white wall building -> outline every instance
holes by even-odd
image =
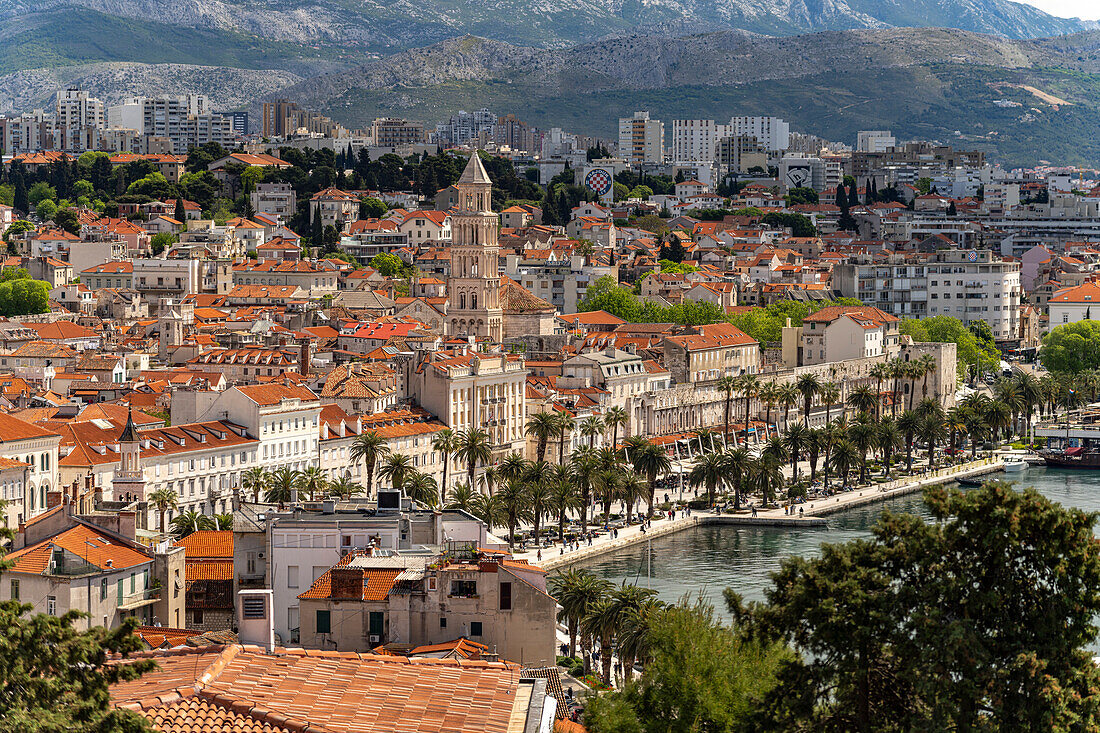
[[[619,118],[618,149],[619,157],[632,164],[651,163],[659,163],[663,161],[664,127],[662,120],[650,119],[649,112],[639,111],[632,118]]]
[[[784,151],[790,147],[790,132],[789,123],[779,118],[773,117],[751,116],[733,116],[729,124],[729,135],[750,135],[755,137],[771,151]]]
[[[866,130],[857,132],[857,152],[867,152],[878,153],[885,152],[896,145],[896,138],[887,130]]]

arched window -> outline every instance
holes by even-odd
[[[477,304],[477,297],[476,293],[472,293],[474,294],[471,294],[471,309],[477,309],[478,305]]]
[[[466,309],[466,294],[461,292],[460,297],[460,309]]]

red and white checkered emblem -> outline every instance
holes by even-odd
[[[603,196],[608,193],[612,189],[614,181],[612,175],[607,171],[603,169],[592,169],[586,175],[584,181],[585,185],[592,190],[599,196]]]

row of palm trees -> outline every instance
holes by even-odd
[[[549,590],[561,607],[557,619],[566,626],[569,636],[569,656],[575,657],[579,643],[585,661],[585,675],[590,672],[590,661],[595,645],[599,644],[602,680],[610,686],[613,655],[617,656],[622,664],[624,679],[631,679],[635,662],[645,663],[651,655],[650,632],[660,620],[660,616],[666,605],[656,598],[656,591],[624,583],[618,587],[586,570],[573,568],[554,575],[549,580]]]
[[[531,523],[535,543],[539,544],[546,519],[556,523],[558,540],[565,542],[565,527],[571,516],[577,516],[581,523],[580,534],[587,533],[590,519],[589,510],[594,504],[601,506],[605,521],[610,516],[613,505],[620,502],[627,510],[627,522],[635,514],[637,505],[644,502],[651,517],[656,504],[655,493],[657,480],[671,470],[671,460],[665,451],[644,438],[635,436],[627,440],[621,448],[580,446],[558,463],[526,459],[518,453],[509,454],[497,465],[486,466],[480,477],[482,491],[469,482],[459,482],[450,491],[447,508],[466,510],[482,519],[491,528],[507,527],[510,546],[514,546],[516,531],[522,523]]]

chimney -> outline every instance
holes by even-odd
[[[310,371],[311,353],[310,342],[309,338],[301,338],[300,343],[299,372],[303,376],[310,376]]]
[[[360,568],[335,567],[330,570],[331,588],[330,599],[349,599],[362,600],[363,596],[364,571]]]

